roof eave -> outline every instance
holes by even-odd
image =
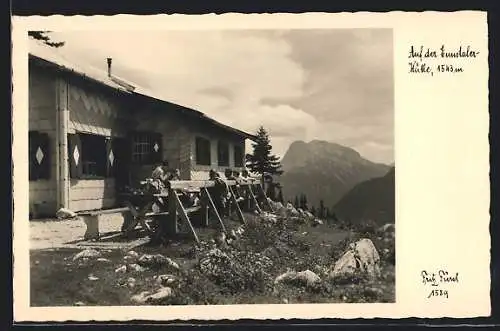
[[[28,59],[36,61],[44,65],[60,71],[75,75],[86,80],[90,81],[102,86],[124,93],[130,94],[131,92],[128,88],[122,87],[113,86],[107,83],[95,78],[68,67],[59,64],[30,53]]]

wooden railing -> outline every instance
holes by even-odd
[[[171,236],[179,233],[178,224],[179,219],[185,224],[191,233],[195,241],[200,242],[191,218],[197,212],[202,226],[209,226],[210,214],[215,218],[216,222],[222,231],[226,232],[226,225],[222,214],[221,216],[214,200],[218,198],[213,196],[210,191],[216,185],[214,181],[208,180],[200,181],[168,181],[169,189],[164,192],[157,194],[152,194],[153,198],[140,211],[129,201],[125,202],[133,214],[134,224],[128,229],[135,228],[136,224],[140,224],[149,231],[151,235],[157,238],[163,236]],[[235,212],[239,220],[245,225],[246,221],[240,204],[245,207],[244,210],[261,212],[265,209],[272,212],[272,206],[270,205],[259,179],[249,178],[245,180],[225,180],[230,194],[230,198],[226,207],[230,212]],[[184,195],[192,195],[197,196],[200,204],[192,206],[185,206],[180,198]],[[152,212],[149,210],[154,203],[160,200],[164,202],[159,204],[164,206],[166,210],[160,210],[160,212]],[[154,218],[159,227],[158,229],[152,229],[147,225],[146,218]]]

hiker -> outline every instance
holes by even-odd
[[[225,181],[221,179],[218,173],[213,169],[209,173],[209,179],[215,182],[215,186],[211,188],[210,192],[212,196],[215,206],[218,212],[221,217],[225,216],[229,213],[226,209],[227,203],[230,197],[229,194],[229,190],[227,185]]]
[[[242,190],[240,185],[242,181],[241,180],[240,174],[237,170],[233,171],[233,177],[236,183],[235,188],[235,193],[237,196],[237,201],[241,206],[240,202],[244,200],[245,200],[243,191]]]
[[[168,161],[164,160],[162,163],[157,165],[153,171],[151,177],[154,181],[155,180],[165,181],[168,175],[168,165],[169,167]]]
[[[176,169],[170,173],[167,179],[167,180],[172,181],[179,181],[181,180],[180,175],[180,170],[178,169]]]
[[[225,174],[226,180],[233,180],[237,179],[233,176],[233,170],[228,168],[228,169],[225,170]]]
[[[155,193],[159,193],[166,187],[165,182],[168,176],[168,161],[164,160],[161,164],[158,164],[152,172],[150,180],[146,180],[146,181],[151,187],[154,192]]]

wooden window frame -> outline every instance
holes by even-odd
[[[224,141],[218,141],[217,146],[217,156],[218,158],[217,162],[219,167],[229,167],[230,163],[229,150],[229,143],[228,143]],[[223,153],[224,154],[226,155],[224,157]]]
[[[98,135],[89,133],[77,133],[80,139],[82,148],[81,152],[82,172],[80,179],[87,180],[101,180],[107,178],[107,167],[106,169],[107,161],[106,148],[107,142],[110,138],[102,135]],[[98,160],[85,161],[86,153],[85,149],[89,148],[93,149],[100,148],[102,147],[102,159]],[[91,162],[95,163],[95,166],[98,167],[97,174],[91,174],[88,168]],[[102,140],[102,146],[96,144],[97,140]],[[91,147],[85,146],[83,145],[87,143],[93,146]],[[95,139],[95,141],[90,141]],[[87,142],[84,141],[87,140]]]
[[[147,164],[151,163],[151,150],[152,136],[151,132],[141,131],[143,132],[134,132],[131,140],[132,144],[131,149],[131,159],[133,163],[140,164]]]
[[[131,162],[135,164],[150,165],[158,163],[163,161],[163,157],[162,136],[160,133],[149,131],[133,131],[131,139]],[[155,145],[157,145],[158,149],[154,149]]]
[[[234,145],[233,148],[234,163],[234,167],[243,168],[245,163],[244,158],[245,156],[244,147],[240,145]],[[237,151],[240,150],[241,155],[239,156],[237,155]]]
[[[197,136],[196,138],[195,136],[195,147],[196,161],[196,165],[205,166],[211,166],[211,140],[204,137]],[[203,156],[204,157],[199,157],[202,155],[202,151],[200,149],[203,147],[208,147],[206,151]],[[200,146],[200,143],[206,143],[206,146]]]

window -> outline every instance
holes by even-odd
[[[68,134],[68,152],[69,172],[71,178],[86,179],[99,179],[116,175],[116,165],[122,163],[125,159],[125,155],[123,147],[123,139],[117,138],[111,138],[98,135],[82,133]]]
[[[196,163],[199,165],[211,165],[211,152],[210,141],[207,139],[199,137],[197,137],[196,140]]]
[[[149,164],[163,161],[162,160],[162,143],[161,134],[149,132],[134,132],[132,140],[132,161],[135,163],[145,164]]]
[[[236,145],[234,147],[234,166],[237,167],[243,167],[243,160],[244,156],[243,154],[243,150],[242,146]]]
[[[81,152],[82,174],[85,177],[105,177],[106,173],[106,137],[97,135],[87,134],[79,134],[81,143]]]
[[[140,163],[148,163],[151,149],[151,136],[147,133],[135,133],[133,137],[132,152],[132,158],[133,162]]]
[[[227,143],[220,141],[218,143],[218,165],[221,166],[229,166],[229,146]]]

